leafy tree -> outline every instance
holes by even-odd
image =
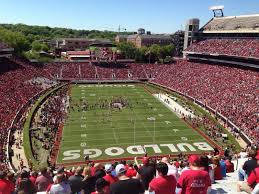
[[[119,51],[120,49],[121,53],[125,58],[130,59],[135,59],[135,57],[137,49],[132,43],[125,42],[121,42],[123,43],[119,43],[117,46]]]
[[[48,52],[50,48],[49,47],[47,44],[43,43],[41,46],[41,50],[47,52]]]
[[[13,32],[9,30],[5,29],[1,27],[0,28],[0,41],[7,43],[9,46],[14,48],[14,52],[19,55],[20,55],[25,51],[31,50],[30,49],[30,44],[26,37],[21,33],[19,32]]]
[[[42,44],[39,42],[38,41],[34,41],[32,44],[32,49],[33,51],[37,51],[37,52],[41,51],[42,47]]]

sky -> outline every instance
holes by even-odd
[[[0,0],[0,23],[22,23],[30,25],[37,25],[55,27],[66,27],[70,28],[91,30],[95,29],[100,30],[105,30],[118,31],[119,26],[128,31],[136,31],[141,27],[153,33],[172,33],[178,30],[183,29],[186,21],[191,18],[199,18],[201,22],[200,27],[212,18],[213,14],[208,7],[215,5],[225,5],[224,14],[228,16],[259,13],[259,0]]]

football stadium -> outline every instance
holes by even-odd
[[[35,26],[20,24],[0,24],[0,130],[1,149],[0,160],[0,193],[7,194],[19,193],[32,194],[37,193],[130,194],[150,193],[161,194],[249,193],[258,194],[259,190],[259,62],[259,14],[225,16],[224,6],[213,6],[209,8],[213,14],[210,20],[201,22],[199,18],[192,18],[186,21],[184,30],[179,30],[172,34],[159,34],[140,28],[135,32],[130,32],[120,26],[118,31],[93,31]]]

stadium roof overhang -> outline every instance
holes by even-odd
[[[209,34],[224,33],[259,33],[259,29],[257,30],[231,30],[217,31],[203,31],[201,32],[205,34]]]
[[[238,58],[250,60],[259,60],[259,58],[253,57],[238,56],[232,55],[227,55],[216,53],[203,53],[199,52],[187,51],[183,51],[183,54],[190,55],[188,54],[193,55],[199,55],[204,56],[202,55],[211,56],[226,57]]]
[[[93,43],[91,44],[90,45],[90,46],[99,47],[114,47],[117,45],[110,43]]]

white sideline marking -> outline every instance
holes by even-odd
[[[150,103],[148,103],[148,106],[152,106],[152,104]]]
[[[163,117],[165,115],[162,114],[158,114],[159,117]]]
[[[81,119],[82,120],[86,120],[86,117],[82,116]]]
[[[89,96],[96,96],[96,94],[92,93],[94,94],[89,94]]]
[[[82,96],[81,99],[85,99],[85,96]]]
[[[86,128],[86,124],[81,124],[81,128]]]
[[[170,124],[172,122],[169,121],[165,121],[166,124]]]
[[[157,108],[153,108],[154,111],[157,111]]]

